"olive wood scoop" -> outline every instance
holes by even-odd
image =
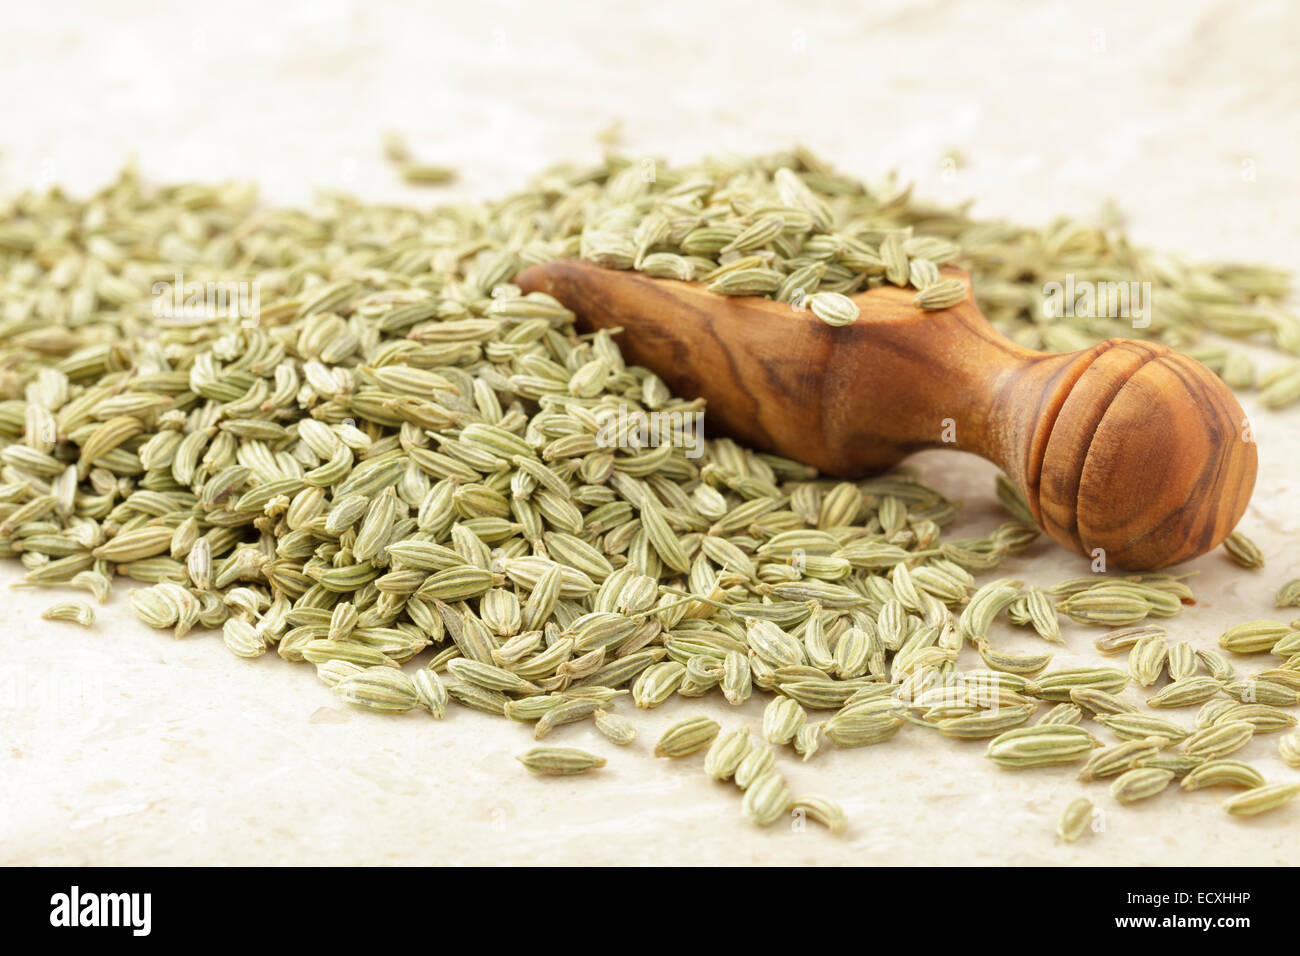
[[[924,311],[911,304],[916,291],[886,285],[855,295],[861,314],[854,324],[836,328],[776,300],[711,294],[702,285],[606,269],[587,262],[562,260],[527,268],[516,281],[526,291],[548,292],[575,313],[581,330],[623,328],[620,347],[629,360],[653,370],[680,396],[705,398],[707,424],[754,447],[814,466],[826,474],[851,478],[885,470],[915,450],[946,446],[976,453],[998,465],[1023,492],[1040,527],[1065,547],[1123,569],[1153,569],[1189,559],[1215,547],[1230,533],[1244,512],[1256,478],[1257,454],[1245,415],[1229,389],[1201,363],[1151,342],[1115,338],[1072,354],[1045,354],[1023,348],[997,333],[978,312],[966,273],[947,267],[942,271],[967,283],[967,298],[945,311]]]

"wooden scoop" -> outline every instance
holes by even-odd
[[[581,261],[562,260],[526,269],[516,281],[526,291],[547,291],[574,312],[582,329],[623,328],[620,347],[629,360],[653,370],[679,395],[706,399],[706,425],[754,447],[813,465],[826,474],[853,478],[881,471],[921,448],[951,447],[976,453],[998,465],[1022,490],[1039,525],[1060,544],[1093,558],[1102,548],[1107,566],[1149,570],[1189,559],[1218,546],[1242,516],[1255,482],[1258,458],[1245,415],[1229,389],[1201,363],[1154,343],[1116,338],[1072,354],[1043,354],[1017,346],[990,327],[971,298],[968,275],[952,268],[942,271],[967,283],[967,298],[947,311],[924,311],[911,305],[915,290],[884,286],[854,296],[862,315],[850,326],[832,327],[790,305],[756,297],[723,297],[695,284],[606,269]]]

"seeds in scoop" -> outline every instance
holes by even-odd
[[[966,284],[957,279],[945,279],[925,288],[913,298],[913,304],[919,308],[929,310],[940,310],[949,308],[963,301],[966,295]]]
[[[833,292],[817,292],[808,297],[808,306],[815,316],[828,325],[835,326],[843,326],[853,324],[860,315],[860,309],[854,301],[846,296]]]
[[[606,759],[576,748],[554,747],[536,747],[516,757],[530,772],[541,775],[569,775],[582,773],[605,766]]]

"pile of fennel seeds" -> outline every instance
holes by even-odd
[[[993,738],[989,756],[1001,765],[1087,758],[1110,714],[1127,711],[1118,690],[1174,659],[1147,630],[1138,664],[1050,672],[1051,654],[1007,655],[987,640],[993,620],[1003,618],[1059,642],[1058,609],[1082,623],[1132,625],[1177,613],[1191,592],[1173,575],[1089,578],[1044,591],[1009,580],[975,583],[1038,536],[1013,488],[998,487],[1014,518],[985,538],[943,539],[957,507],[906,470],[858,483],[821,480],[808,468],[715,440],[695,459],[677,441],[646,448],[632,432],[612,443],[597,439],[606,412],[697,412],[645,370],[626,367],[609,335],[577,336],[562,305],[508,284],[520,267],[568,255],[706,281],[720,293],[803,294],[821,318],[842,319],[838,298],[883,281],[929,289],[930,268],[951,262],[974,270],[981,307],[1006,332],[1034,347],[1065,348],[1131,330],[1125,322],[1045,320],[1036,306],[1043,282],[1064,270],[1149,274],[1183,309],[1161,310],[1146,333],[1215,361],[1202,330],[1266,336],[1281,350],[1295,350],[1297,320],[1277,308],[1287,280],[1266,267],[1181,265],[1132,250],[1120,235],[1064,222],[1039,231],[970,220],[964,212],[929,208],[890,183],[869,189],[799,151],[732,164],[711,161],[648,178],[630,161],[548,171],[529,190],[496,203],[419,211],[328,196],[314,212],[264,208],[241,186],[143,187],[131,173],[90,201],[22,194],[0,206],[0,461],[0,547],[25,563],[27,583],[79,588],[103,601],[115,572],[142,583],[130,600],[142,620],[177,633],[217,627],[234,653],[309,662],[342,699],[373,710],[442,712],[453,702],[531,723],[540,739],[565,722],[590,720],[616,744],[635,734],[618,704],[655,707],[676,696],[771,694],[760,742],[687,719],[656,750],[674,758],[707,748],[705,770],[746,789],[745,812],[761,823],[800,809],[825,822],[839,819],[825,800],[792,797],[775,770],[775,746],[811,758],[822,745],[860,746],[891,738],[910,723],[960,737]],[[1231,650],[1279,654],[1279,665],[1241,682],[1225,659],[1178,656],[1155,706],[1225,704],[1196,716],[1208,729],[1235,704],[1269,708],[1225,721],[1262,733],[1294,725],[1278,691],[1298,668],[1289,624],[1263,622]],[[159,288],[181,275],[185,283],[246,283],[258,293],[259,313],[192,320],[159,313]],[[1188,774],[1199,765],[1166,746],[1118,758],[1124,768]],[[520,758],[537,773],[597,768],[602,758],[550,749]],[[93,606],[81,600],[56,604],[49,616],[91,624]],[[1287,363],[1260,384],[1285,399]],[[1148,795],[1159,775],[1147,774],[1120,793]],[[1225,351],[1220,365],[1246,385],[1237,353]],[[957,663],[966,644],[981,658],[973,669]],[[1272,704],[1244,701],[1263,683]]]

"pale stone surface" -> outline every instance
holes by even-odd
[[[314,187],[346,187],[369,196],[419,202],[502,193],[550,161],[595,155],[592,134],[622,117],[630,154],[678,157],[807,143],[844,168],[869,175],[894,165],[936,199],[979,197],[978,210],[1038,220],[1060,211],[1088,214],[1108,195],[1121,201],[1139,241],[1206,257],[1239,257],[1293,266],[1300,250],[1300,195],[1295,188],[1300,105],[1294,55],[1300,17],[1287,3],[1170,2],[1075,5],[831,3],[812,13],[795,4],[665,2],[598,8],[577,3],[397,5],[323,1],[292,13],[260,2],[221,3],[212,10],[138,3],[9,6],[0,40],[0,191],[55,178],[80,191],[101,184],[132,151],[149,177],[256,178],[272,198],[305,202]],[[842,838],[780,824],[760,832],[741,821],[739,792],[703,778],[699,758],[655,761],[648,752],[666,725],[693,712],[759,727],[760,705],[734,710],[714,698],[634,713],[642,738],[620,750],[586,727],[561,728],[550,740],[607,754],[609,767],[583,778],[531,779],[511,757],[531,744],[525,728],[456,707],[444,724],[417,713],[394,719],[347,710],[302,666],[234,659],[211,633],[174,641],[131,618],[122,587],[92,632],[38,618],[54,595],[14,591],[0,610],[0,863],[1060,863],[1072,865],[1293,862],[1298,809],[1243,822],[1226,818],[1214,790],[1119,809],[1099,783],[1086,788],[1065,771],[1000,772],[982,757],[983,747],[907,731],[884,746],[780,761],[793,789],[840,799],[851,821]],[[1229,622],[1272,616],[1272,592],[1300,570],[1300,486],[1295,471],[1298,413],[1268,413],[1246,398],[1262,449],[1259,488],[1243,526],[1266,550],[1269,568],[1252,575],[1214,554],[1189,565],[1201,603],[1173,622],[1174,635],[1208,647]],[[968,502],[962,526],[979,531],[997,523],[991,467],[965,456],[930,453],[920,459],[932,483]],[[423,158],[461,166],[465,177],[454,190],[418,193],[401,188],[378,154],[379,131],[402,128]],[[1106,809],[1107,830],[1064,848],[1053,836],[1059,808],[1082,792]],[[1043,543],[1005,572],[1043,584],[1086,570],[1081,561]],[[1268,736],[1242,751],[1273,780],[1294,779]],[[1093,660],[1090,631],[1071,625],[1058,664]],[[971,160],[950,182],[939,164],[950,146]],[[4,563],[0,583],[15,580],[16,564]]]

